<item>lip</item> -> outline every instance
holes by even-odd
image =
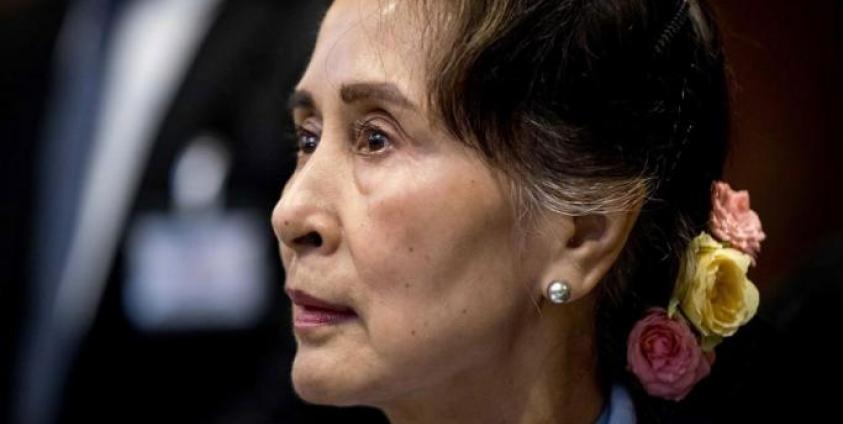
[[[336,325],[349,320],[357,318],[357,315],[352,308],[342,305],[331,303],[311,295],[300,290],[287,289],[286,292],[293,304],[293,322],[294,328],[298,330],[308,328]]]

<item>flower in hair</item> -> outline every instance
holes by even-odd
[[[628,367],[638,378],[645,389],[650,395],[671,400],[679,401],[689,393],[696,383],[709,374],[711,364],[697,342],[696,337],[683,318],[670,318],[663,308],[651,308],[645,317],[636,323],[629,336],[627,347],[627,357]]]
[[[637,376],[645,390],[652,396],[678,401],[685,397],[695,384],[707,375],[714,360],[714,348],[726,337],[731,336],[757,313],[760,293],[747,276],[748,269],[753,265],[765,237],[757,214],[749,208],[749,194],[745,191],[735,192],[725,182],[715,182],[712,187],[712,213],[708,222],[711,233],[703,231],[690,242],[683,255],[673,293],[666,311],[660,308],[652,308],[633,328],[628,340],[627,353],[628,369]]]
[[[734,191],[726,182],[716,182],[713,187],[712,200],[712,212],[709,225],[711,231],[717,238],[733,247],[751,256],[753,265],[760,250],[760,244],[767,237],[763,231],[759,217],[750,207],[749,194],[745,191]]]
[[[759,292],[746,275],[751,260],[749,256],[735,249],[725,247],[704,231],[689,244],[680,267],[679,274],[668,309],[672,317],[679,307],[686,318],[694,325],[703,338],[703,348],[710,351],[720,338],[733,335],[739,327],[747,323],[756,313],[759,302]]]

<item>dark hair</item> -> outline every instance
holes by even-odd
[[[606,213],[642,205],[641,212],[622,254],[600,287],[596,317],[600,375],[603,383],[629,379],[625,369],[626,339],[632,326],[648,306],[666,306],[674,284],[681,255],[692,236],[705,228],[710,209],[711,183],[721,176],[727,148],[729,109],[724,57],[710,8],[701,0],[459,0],[436,3],[442,22],[435,43],[447,43],[449,49],[430,49],[430,103],[432,111],[454,135],[480,151],[491,163],[506,171],[518,189],[526,217],[541,209],[574,215]]]

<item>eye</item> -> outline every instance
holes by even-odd
[[[312,154],[317,148],[319,141],[319,136],[313,132],[306,129],[300,126],[296,126],[296,142],[298,151],[303,154]]]
[[[355,133],[353,145],[353,150],[357,153],[364,155],[378,155],[387,152],[392,146],[392,142],[388,133],[369,121],[357,124],[355,124]]]

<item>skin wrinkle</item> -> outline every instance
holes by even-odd
[[[467,422],[469,417],[486,422],[537,422],[563,416],[574,422],[593,422],[603,401],[596,379],[593,315],[596,301],[593,290],[600,278],[594,269],[607,269],[623,242],[634,218],[620,213],[599,223],[607,226],[594,237],[581,237],[573,217],[551,213],[539,214],[528,232],[521,226],[511,178],[437,124],[425,113],[426,81],[419,43],[407,43],[410,35],[422,32],[399,6],[388,19],[368,9],[379,7],[364,0],[337,0],[325,19],[313,57],[297,89],[310,92],[316,111],[294,110],[295,120],[312,119],[320,129],[314,153],[304,154],[294,175],[288,182],[272,216],[287,273],[287,286],[354,309],[359,318],[344,324],[296,332],[298,348],[291,375],[297,392],[307,401],[335,405],[370,405],[383,409],[393,422]],[[342,88],[357,82],[393,84],[420,107],[416,114],[385,110],[416,142],[395,135],[394,145],[382,155],[368,156],[350,149],[350,124],[378,112],[383,99],[371,99],[365,105],[343,101]],[[570,304],[558,308],[542,300],[543,284],[560,275],[574,283],[575,297]],[[320,247],[297,242],[302,234],[317,229],[325,242]]]

